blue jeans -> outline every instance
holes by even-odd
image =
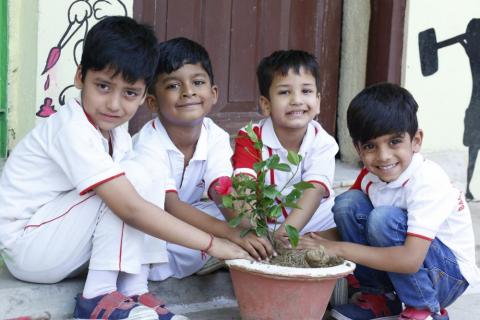
[[[355,275],[360,283],[362,292],[378,294],[395,291],[402,302],[408,306],[423,309],[427,308],[434,312],[439,312],[440,308],[445,308],[456,300],[468,287],[468,283],[461,274],[456,258],[449,248],[436,238],[431,243],[424,261],[419,270],[415,273],[409,274],[381,271],[358,265],[355,271]],[[407,211],[391,206],[383,206],[374,208],[368,197],[360,190],[350,190],[336,197],[333,209],[335,223],[343,240],[373,247],[382,247],[401,246],[405,243],[407,228]]]

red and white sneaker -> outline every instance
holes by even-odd
[[[171,312],[167,309],[163,300],[157,297],[150,293],[145,293],[141,295],[132,296],[133,301],[137,302],[142,305],[148,307],[152,309],[156,312],[158,316],[157,320],[189,320],[188,318],[182,315],[176,315]]]
[[[446,309],[441,309],[439,314],[437,313],[433,313],[429,310],[427,309],[416,309],[411,307],[407,307],[400,315],[398,319],[399,320],[449,320],[449,317],[447,312]]]
[[[74,319],[100,319],[117,320],[121,319],[136,320],[156,320],[158,317],[154,310],[145,306],[139,304],[135,302],[130,298],[125,296],[117,291],[111,293],[102,295],[89,299],[85,298],[80,295],[77,297],[77,301],[74,312]]]

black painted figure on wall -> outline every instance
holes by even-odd
[[[438,70],[438,49],[458,43],[463,46],[469,59],[472,77],[472,85],[471,98],[468,106],[465,112],[463,143],[468,149],[467,182],[465,197],[469,201],[475,199],[470,189],[470,185],[474,171],[478,153],[480,149],[480,19],[472,19],[468,24],[465,33],[455,37],[439,42],[437,42],[434,29],[429,29],[419,33],[419,45],[422,73],[425,77],[431,75]]]

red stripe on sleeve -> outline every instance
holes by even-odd
[[[126,175],[124,174],[126,173],[121,173],[114,176],[108,178],[96,183],[93,185],[87,188],[80,192],[80,195],[83,195],[93,190],[97,187],[103,184],[120,176]]]
[[[306,181],[310,183],[315,183],[320,185],[324,188],[326,193],[325,192],[324,198],[328,198],[330,196],[330,192],[326,184],[320,181],[316,180],[308,180],[310,181]]]
[[[241,168],[248,168],[253,169],[254,163],[261,160],[261,154],[258,150],[254,148],[254,144],[249,138],[245,131],[241,130],[238,135],[235,139],[235,149],[234,153],[232,157],[232,162],[234,169]],[[260,140],[260,129],[261,128],[257,127],[252,128],[259,138]]]
[[[407,232],[407,236],[411,236],[423,239],[428,241],[432,241],[433,239],[430,238],[425,236],[413,233],[411,233]]]

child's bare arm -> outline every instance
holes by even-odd
[[[283,224],[276,233],[276,237],[283,243],[288,246],[288,236],[285,229],[285,224],[291,225],[300,231],[309,221],[317,209],[320,204],[321,199],[325,196],[327,192],[324,186],[320,184],[316,183],[311,184],[316,188],[305,190],[302,195],[297,204],[301,209],[294,208],[290,213]]]
[[[417,272],[425,259],[427,253],[431,242],[427,240],[417,237],[407,236],[404,245],[391,247],[373,247],[347,242],[342,242],[330,241],[322,238],[316,234],[313,233],[300,239],[298,248],[314,248],[320,245],[324,246],[327,250],[327,254],[340,256],[346,259],[365,266],[375,269],[389,272],[406,273],[413,273]]]
[[[150,235],[197,250],[203,250],[209,247],[211,239],[209,234],[190,225],[178,219],[156,206],[144,200],[136,191],[126,177],[121,176],[104,183],[94,189],[98,196],[102,198],[110,209],[126,223]],[[240,258],[251,259],[247,252],[235,244],[219,238],[214,237],[212,244],[207,253],[221,259],[229,259]]]
[[[258,260],[267,259],[272,256],[273,250],[268,240],[257,237],[253,235],[247,235],[245,238],[240,236],[242,229],[240,228],[232,228],[228,226],[227,222],[219,220],[209,215],[202,211],[195,208],[179,199],[177,193],[167,193],[165,203],[166,210],[178,218],[200,229],[219,237],[227,239],[239,245],[244,249],[247,250],[252,257]]]

